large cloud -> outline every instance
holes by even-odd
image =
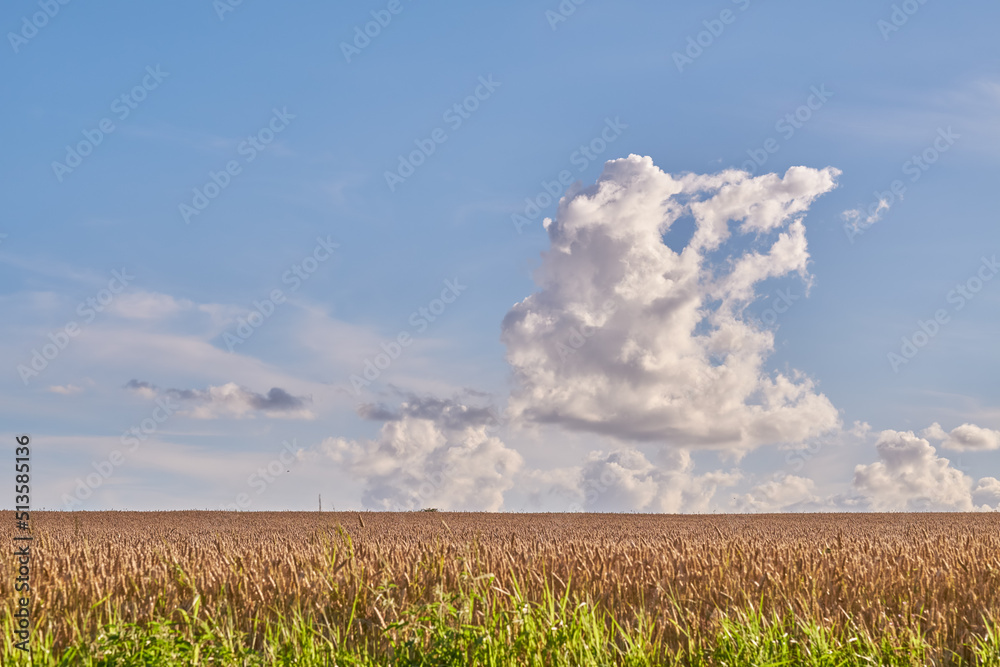
[[[880,460],[870,465],[857,465],[853,482],[855,491],[867,500],[872,510],[880,511],[932,511],[993,509],[1000,498],[1000,481],[990,477],[981,479],[973,489],[973,479],[952,467],[948,459],[938,457],[935,448],[926,440],[909,431],[886,430],[881,432],[875,445]]]
[[[753,178],[741,171],[674,177],[657,169],[650,158],[635,156],[608,162],[596,185],[562,198],[555,221],[545,220],[551,246],[534,278],[541,289],[510,309],[503,322],[502,338],[518,385],[508,406],[512,417],[640,441],[655,441],[681,448],[704,446],[744,450],[766,443],[800,442],[838,426],[838,412],[802,373],[767,373],[763,365],[773,348],[773,333],[753,325],[742,315],[761,280],[795,273],[807,280],[808,253],[802,216],[814,198],[834,188],[838,170],[793,167],[782,177],[772,174]],[[662,241],[674,223],[688,215],[694,220],[693,239],[678,253]]]
[[[375,440],[351,441],[341,438],[329,438],[320,445],[319,451],[353,476],[364,481],[362,501],[365,507],[382,510],[412,510],[430,507],[445,509],[496,511],[503,506],[503,493],[513,485],[514,477],[523,463],[522,456],[487,433],[496,423],[492,411],[449,400],[411,397],[396,410],[380,406],[363,405],[358,411],[364,417],[385,422]]]

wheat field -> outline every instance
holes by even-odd
[[[415,609],[438,609],[458,626],[486,624],[489,615],[564,601],[556,616],[584,606],[610,629],[609,642],[639,636],[649,654],[665,662],[712,644],[730,619],[799,619],[843,636],[848,633],[904,647],[918,636],[930,650],[922,660],[975,662],[975,645],[990,635],[1000,607],[1000,516],[993,514],[858,514],[709,516],[446,513],[33,512],[32,580],[34,638],[53,660],[69,647],[89,645],[109,626],[168,620],[190,630],[198,619],[207,619],[248,650],[261,651],[269,642],[268,628],[292,618],[306,621],[314,634],[343,650],[363,650],[392,657],[402,634],[412,644],[431,641],[422,625],[413,623]],[[0,579],[6,626],[14,608],[13,573]],[[11,545],[13,513],[0,511],[0,534]],[[3,656],[15,656],[8,641]]]

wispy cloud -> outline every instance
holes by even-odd
[[[258,412],[268,417],[292,419],[312,419],[316,416],[306,407],[311,401],[310,397],[294,396],[279,387],[273,387],[265,394],[257,393],[233,383],[217,386],[211,386],[204,390],[192,389],[161,389],[147,382],[132,379],[124,386],[147,399],[161,396],[179,401],[185,406],[177,414],[198,419],[253,418]]]

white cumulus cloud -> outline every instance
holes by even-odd
[[[695,475],[693,462],[688,450],[665,450],[656,462],[652,462],[640,451],[632,447],[624,447],[608,452],[592,451],[582,466],[535,473],[531,481],[548,487],[570,503],[567,509],[608,512],[638,511],[672,513],[708,511],[718,489],[736,484],[742,476],[736,471],[714,471]]]
[[[948,459],[939,457],[934,447],[926,440],[909,431],[884,430],[880,433],[875,445],[880,461],[867,465],[858,465],[855,469],[853,485],[856,492],[866,499],[874,511],[939,511],[954,510],[971,511],[974,507],[972,496],[972,479],[960,471],[952,467]]]
[[[838,170],[793,167],[783,175],[755,176],[732,170],[713,175],[672,176],[659,170],[648,157],[632,156],[608,162],[597,184],[562,198],[556,220],[545,221],[551,244],[534,279],[541,289],[513,307],[503,320],[502,337],[517,383],[508,407],[513,418],[638,441],[652,441],[678,448],[707,446],[740,451],[771,443],[800,442],[839,426],[839,415],[827,397],[817,391],[812,380],[799,372],[767,372],[765,362],[773,350],[773,334],[744,319],[743,309],[756,298],[755,289],[762,280],[796,274],[807,281],[808,253],[802,216],[815,198],[835,187]],[[694,235],[686,247],[675,253],[662,238],[681,217],[694,219]],[[640,502],[647,488],[638,477],[629,492]]]
[[[961,425],[946,433],[938,423],[934,423],[921,433],[925,438],[942,441],[942,448],[958,451],[986,451],[1000,449],[1000,431],[992,430],[968,423]]]
[[[987,477],[979,480],[972,492],[972,499],[974,504],[977,508],[985,510],[1000,509],[1000,480],[992,477]]]
[[[738,510],[750,512],[784,512],[815,509],[822,502],[816,494],[816,486],[813,480],[799,476],[787,475],[782,478],[768,481],[755,486],[750,492],[739,497],[733,503]]]
[[[360,411],[363,417],[385,421],[376,439],[361,441],[329,438],[321,443],[317,452],[365,483],[361,501],[367,508],[392,511],[421,509],[431,507],[447,510],[497,511],[503,506],[504,492],[513,487],[515,475],[524,463],[521,455],[487,432],[496,422],[492,412],[453,401],[412,397],[395,412],[380,406],[364,406]]]

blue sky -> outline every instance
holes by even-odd
[[[6,437],[29,432],[35,442],[34,504],[51,508],[218,508],[245,494],[244,509],[311,509],[319,493],[336,508],[440,506],[459,509],[633,509],[649,511],[974,508],[1000,505],[1000,392],[995,381],[1000,280],[984,279],[999,248],[992,180],[1000,149],[997,8],[994,3],[759,3],[544,2],[436,7],[415,2],[277,5],[220,2],[61,4],[55,0],[5,5],[4,129],[0,280],[5,373],[0,380]],[[581,428],[564,403],[529,407],[551,388],[580,397],[594,388],[584,375],[565,375],[550,388],[525,387],[533,341],[502,338],[506,314],[535,292],[569,294],[591,265],[556,271],[543,257],[553,242],[541,219],[559,215],[546,190],[564,173],[583,188],[594,187],[607,162],[635,154],[675,177],[755,168],[746,178],[785,174],[790,167],[839,170],[834,187],[818,186],[800,213],[808,243],[808,269],[775,272],[756,282],[738,317],[774,334],[760,373],[805,374],[837,414],[838,424],[822,431],[705,443],[661,412],[635,413],[664,429],[662,437],[635,439],[611,405]],[[402,334],[413,340],[358,393],[350,381]],[[151,418],[159,400],[179,406],[129,452],[122,434]],[[715,269],[770,240],[735,236]],[[614,354],[585,345],[578,353],[611,378]],[[629,307],[607,321],[658,329],[650,314]],[[905,364],[889,359],[922,329],[935,331]],[[31,361],[71,322],[80,328],[50,359]],[[695,227],[687,213],[663,239],[681,249]],[[413,173],[389,186],[385,177],[422,146]],[[495,427],[452,416],[490,407],[501,420]],[[537,313],[564,316],[578,306],[540,298]],[[265,311],[247,340],[231,339],[252,310]],[[277,459],[283,471],[261,487],[255,471]],[[906,449],[927,467],[913,471],[891,457]],[[789,471],[787,450],[819,451]],[[978,276],[982,288],[966,299],[951,292]],[[86,300],[103,298],[111,300],[88,321]],[[922,480],[911,497],[902,492],[910,474]],[[565,281],[544,291],[538,272]],[[466,463],[440,478],[445,459]],[[888,201],[895,180],[906,192]],[[663,500],[682,487],[684,500]]]

